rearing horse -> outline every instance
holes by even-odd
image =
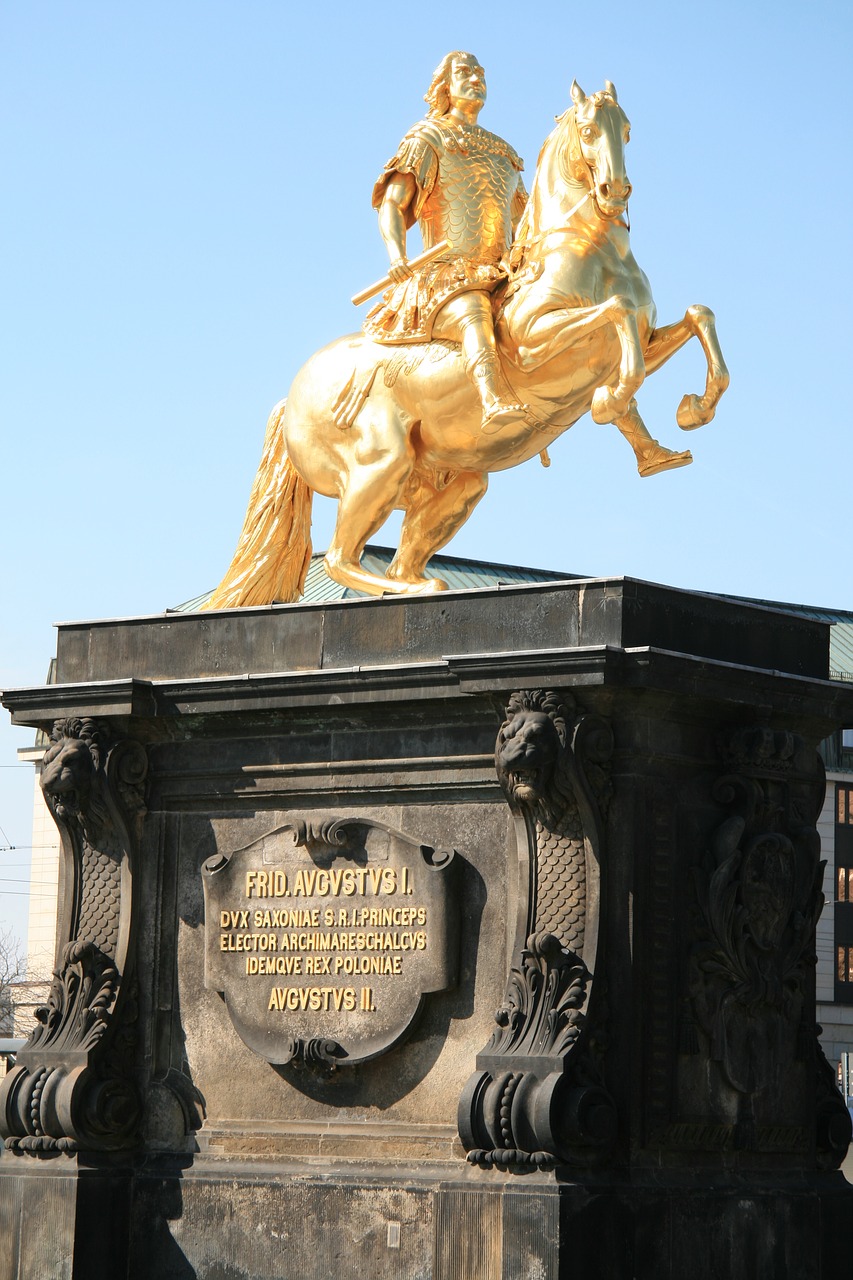
[[[424,576],[428,559],[451,539],[486,491],[488,473],[515,466],[538,454],[589,410],[597,423],[613,423],[631,445],[642,477],[692,462],[691,453],[668,450],[649,435],[633,398],[645,378],[695,335],[707,358],[705,393],[682,398],[677,423],[687,431],[710,421],[729,380],[709,309],[691,305],[682,320],[659,329],[648,280],[633,258],[625,216],[631,190],[623,158],[630,127],[611,83],[590,98],[573,82],[572,102],[541,149],[532,189],[511,254],[495,332],[503,371],[518,400],[529,407],[528,421],[487,434],[481,429],[482,408],[454,343],[434,342],[397,348],[377,344],[359,334],[339,339],[311,357],[296,376],[288,398],[273,409],[241,536],[231,566],[206,608],[298,600],[310,558],[311,490],[339,499],[338,517],[324,567],[336,582],[371,594],[436,592],[447,584]],[[365,544],[396,508],[405,511],[398,550],[384,577],[370,573],[360,565]]]

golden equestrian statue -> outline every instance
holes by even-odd
[[[476,123],[486,95],[484,72],[473,55],[454,51],[440,63],[427,96],[430,112],[406,136],[374,188],[381,232],[392,261],[387,278],[359,298],[389,286],[381,302],[367,316],[364,333],[338,339],[309,359],[269,418],[262,457],[234,559],[206,609],[298,601],[310,559],[311,491],[339,499],[337,523],[324,565],[334,581],[369,594],[438,592],[447,584],[424,575],[430,557],[453,537],[486,491],[489,473],[518,465],[537,455],[588,411],[596,423],[613,423],[633,448],[641,477],[691,463],[691,453],[669,450],[649,435],[633,398],[644,380],[695,335],[707,359],[706,385],[702,395],[685,395],[675,416],[685,431],[709,423],[729,380],[710,309],[691,305],[679,322],[659,328],[648,280],[631,253],[626,213],[631,189],[623,160],[630,126],[612,83],[589,97],[573,82],[571,103],[542,147],[529,198],[525,199],[520,160],[508,144]],[[405,512],[399,546],[385,577],[370,573],[360,565],[364,546],[396,508]],[[417,220],[427,251],[411,261],[406,254],[406,230]]]

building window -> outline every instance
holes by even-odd
[[[837,889],[836,900],[839,902],[853,902],[853,868],[843,867],[837,867]]]
[[[835,826],[835,854],[836,884],[834,929],[836,954],[835,979],[835,999],[840,1003],[853,1004],[853,785],[837,784],[836,789]]]
[[[836,799],[836,824],[842,826],[853,826],[853,787],[838,785]]]
[[[842,946],[837,948],[837,981],[843,983],[849,983],[853,984],[853,946],[847,947]]]

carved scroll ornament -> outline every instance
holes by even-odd
[[[37,1025],[0,1088],[0,1134],[10,1150],[39,1152],[121,1148],[132,1141],[141,1110],[129,1063],[136,1014],[133,975],[131,860],[144,808],[143,791],[148,761],[142,745],[129,740],[114,740],[107,725],[90,719],[57,720],[44,758],[41,783],[46,803],[61,833],[60,904],[58,961],[45,1005],[36,1011]]]
[[[496,1028],[461,1096],[459,1110],[460,1133],[471,1163],[502,1167],[545,1167],[558,1163],[590,1163],[608,1151],[615,1139],[615,1104],[603,1085],[599,1066],[600,1034],[594,1034],[593,977],[597,954],[603,822],[609,791],[607,765],[612,749],[612,733],[604,719],[581,712],[568,695],[536,690],[512,695],[496,744],[496,772],[517,820],[520,866],[527,869],[521,894],[516,950],[503,1003],[495,1015]]]

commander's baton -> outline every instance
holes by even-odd
[[[408,260],[409,268],[416,269],[428,264],[442,255],[453,246],[445,239],[416,257]],[[389,275],[385,276],[352,297],[352,303],[358,306],[394,283]]]

